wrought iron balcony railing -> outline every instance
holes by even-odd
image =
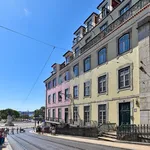
[[[88,50],[89,49],[94,45],[101,41],[103,39],[107,36],[113,31],[116,29],[123,23],[131,17],[133,16],[140,10],[149,3],[150,3],[150,0],[140,0],[135,4],[126,12],[117,19],[112,23],[104,30],[97,35],[90,41],[80,49],[81,53],[80,51],[81,54]]]

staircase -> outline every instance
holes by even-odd
[[[104,124],[101,124],[99,127],[99,132],[98,139],[101,140],[114,142],[117,141],[116,125],[116,123],[112,123],[108,122]]]
[[[102,133],[101,136],[98,137],[99,140],[108,141],[112,142],[116,142],[117,140],[117,136],[116,132],[105,132],[107,133]]]

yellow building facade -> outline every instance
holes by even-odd
[[[135,5],[139,6],[139,1],[132,1],[132,5],[128,0],[121,4],[110,14],[112,18],[118,17],[116,12],[118,12],[124,7],[130,3],[129,12],[135,11],[135,15],[128,16],[126,11],[126,19],[118,24],[116,28],[106,36],[98,42],[92,43],[92,46],[87,47],[87,50],[83,54],[78,56],[75,60],[73,60],[72,65],[79,64],[79,77],[73,77],[70,81],[70,92],[74,97],[74,87],[78,87],[78,98],[72,99],[72,116],[73,120],[77,117],[79,120],[83,120],[86,125],[87,121],[90,126],[94,121],[100,124],[107,123],[107,122],[114,123],[118,125],[125,124],[140,124],[140,86],[139,88],[140,78],[139,70],[140,66],[139,53],[138,42],[138,22],[145,18],[148,11],[147,9],[139,9],[135,10]],[[98,30],[101,24],[105,24],[103,23],[110,20],[110,24],[113,24],[112,20],[109,15],[107,18],[95,27],[86,35],[78,42],[73,47],[74,52],[77,47],[81,47],[81,51],[85,44],[86,39],[89,35],[93,37]],[[122,88],[124,89],[119,88],[119,71],[125,67],[130,67],[129,79],[129,87]],[[128,50],[122,54],[118,54],[118,44],[120,37],[126,34],[127,32],[129,35],[130,46]],[[106,75],[106,90],[103,94],[98,92],[98,78],[105,75]],[[102,64],[98,65],[98,52],[105,47],[107,50],[106,55],[106,61]],[[84,69],[84,60],[88,57],[90,57],[90,67],[89,71],[85,72]],[[88,97],[84,95],[85,89],[84,85],[88,80],[90,83],[90,93]],[[142,8],[147,7],[148,1],[143,1]],[[76,112],[73,111],[78,111],[78,117]],[[93,14],[89,17],[93,18]],[[88,114],[86,111],[88,107]],[[77,109],[73,109],[74,107]]]
[[[57,121],[64,119],[66,123],[71,123],[83,126],[88,126],[99,125],[109,123],[113,123],[117,125],[128,124],[149,124],[150,122],[150,69],[150,10],[150,0],[103,0],[97,8],[99,10],[98,14],[94,12],[84,21],[84,26],[80,26],[74,33],[74,37],[72,51],[69,51],[64,54],[66,61],[61,64],[57,64],[57,72],[51,75],[51,77],[45,80],[46,88],[49,83],[49,81],[55,78],[55,86],[51,88],[52,94],[56,93],[54,101],[58,98],[58,106],[56,103],[48,104],[48,99],[50,92],[46,95],[46,117],[53,120],[58,116]],[[49,109],[55,109],[57,115],[55,115],[54,111],[49,111]],[[68,86],[64,87],[64,82]],[[62,107],[64,111],[60,111]],[[57,87],[62,87],[62,89]]]

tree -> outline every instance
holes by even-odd
[[[34,112],[34,117],[40,117],[42,119],[46,118],[45,117],[45,107],[43,105],[40,109],[36,109]]]
[[[7,116],[10,115],[15,119],[15,118],[19,118],[20,116],[19,112],[15,110],[11,109],[7,109],[3,110],[0,110],[0,118],[3,119],[7,119]]]

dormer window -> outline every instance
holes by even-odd
[[[107,4],[103,6],[102,9],[102,18],[106,17],[108,13],[109,13],[107,8]]]
[[[57,66],[53,67],[53,73],[56,73],[56,67]]]
[[[80,33],[79,31],[76,35],[76,40],[77,42],[81,39],[80,34]]]
[[[90,19],[87,23],[87,32],[89,32],[92,28],[93,27],[92,23],[92,19]]]
[[[69,64],[70,60],[70,56],[66,57],[66,64]]]
[[[80,53],[80,48],[78,46],[75,50],[75,57],[78,57]]]

